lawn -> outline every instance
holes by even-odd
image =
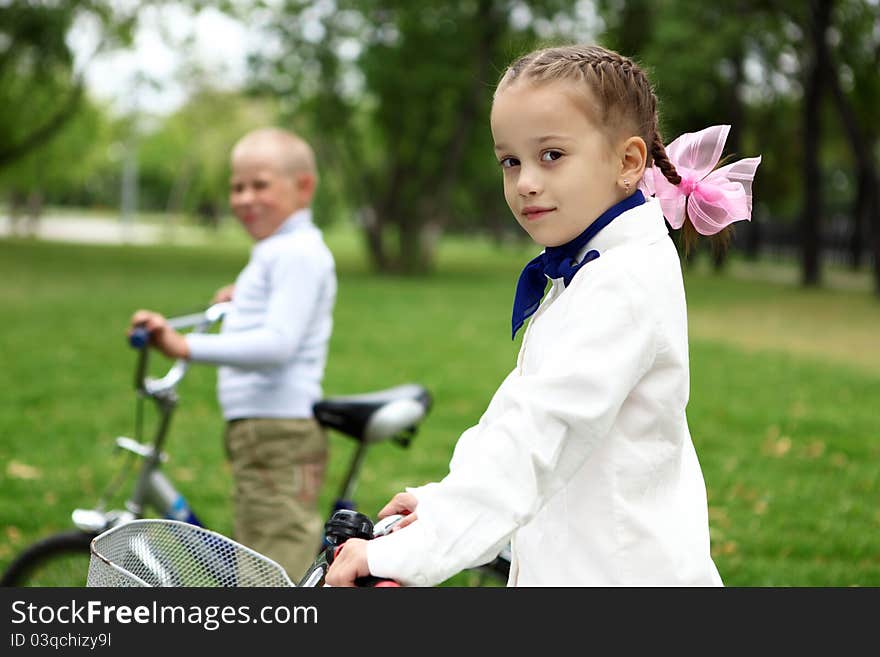
[[[708,487],[713,555],[726,584],[736,586],[880,586],[880,351],[877,347],[880,303],[863,289],[809,290],[756,275],[757,266],[737,262],[730,276],[717,276],[696,265],[686,275],[690,317],[692,381],[688,418]],[[120,462],[112,450],[114,437],[134,432],[135,398],[132,386],[134,356],[123,338],[128,317],[138,307],[155,308],[171,315],[199,310],[217,287],[230,281],[248,258],[245,242],[226,241],[210,246],[93,246],[0,239],[0,569],[27,543],[52,531],[69,527],[70,508],[90,505],[112,478]],[[379,444],[368,456],[357,494],[362,509],[372,514],[404,486],[443,477],[457,435],[477,420],[498,384],[514,363],[518,342],[509,341],[509,310],[517,272],[535,250],[520,246],[495,247],[477,240],[443,242],[436,274],[422,278],[383,277],[369,273],[354,235],[331,230],[327,239],[337,256],[339,293],[325,387],[327,395],[363,392],[414,380],[429,387],[436,403],[410,450]],[[181,400],[167,448],[172,458],[166,468],[209,527],[230,535],[229,473],[220,442],[221,423],[214,395],[214,370],[196,365],[179,388]],[[334,497],[352,447],[344,437],[334,435],[324,505]],[[157,372],[166,362],[159,356],[152,361]]]

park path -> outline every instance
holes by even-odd
[[[41,240],[102,244],[151,244],[169,241],[168,227],[140,222],[125,222],[119,219],[103,218],[86,215],[67,214],[60,216],[49,213],[40,218],[39,222],[32,222],[23,218],[18,221],[17,226],[13,226],[8,216],[0,216],[0,237],[7,237],[11,235],[34,237]],[[175,243],[198,241],[190,229],[176,228],[174,236]]]

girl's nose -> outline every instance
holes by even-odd
[[[534,169],[521,165],[520,172],[517,182],[517,191],[520,196],[528,196],[537,195],[541,190],[539,172]]]

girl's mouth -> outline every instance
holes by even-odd
[[[527,221],[535,221],[545,216],[556,209],[555,208],[549,207],[541,207],[531,206],[523,209],[522,212]]]

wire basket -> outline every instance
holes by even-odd
[[[131,521],[104,532],[92,539],[87,587],[293,587],[293,583],[280,565],[255,551],[213,531],[175,520],[143,519]]]

